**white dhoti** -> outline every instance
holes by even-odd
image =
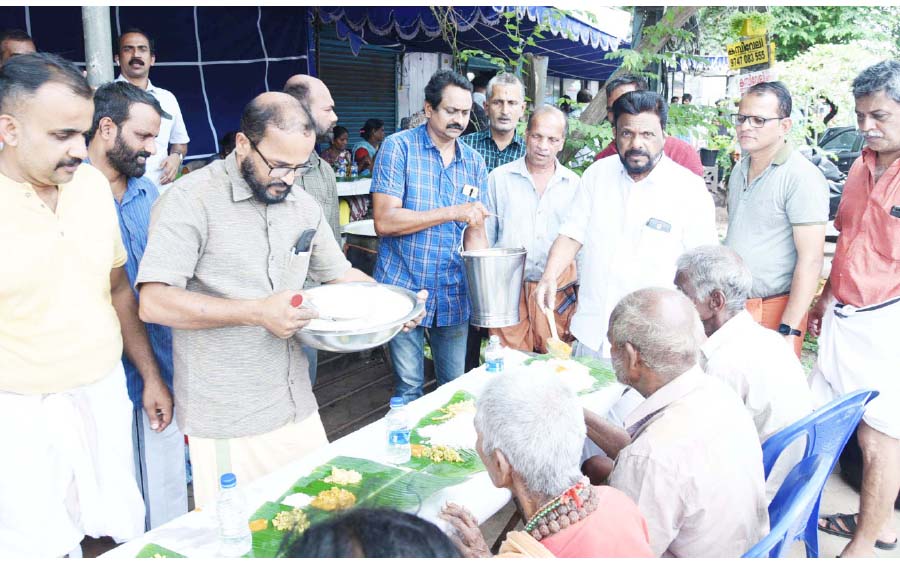
[[[131,433],[132,405],[127,395],[124,372],[120,362],[110,375],[95,383],[59,393],[36,395],[23,395],[0,392],[0,452],[4,453],[0,467],[0,558],[61,557],[76,548],[85,535],[96,537],[111,536],[119,540],[131,539],[144,532],[144,506],[135,481]]]
[[[890,300],[883,304],[860,308],[837,304],[830,306],[822,321],[821,335],[818,340],[818,360],[809,377],[809,383],[818,407],[831,400],[856,390],[875,389],[880,395],[866,405],[863,421],[872,428],[895,439],[900,439],[900,340],[897,335],[900,328],[900,301]]]

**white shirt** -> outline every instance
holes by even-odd
[[[735,392],[719,380],[704,373],[698,366],[694,366],[645,399],[624,421],[633,441],[618,454],[609,481],[610,485],[622,491],[635,501],[647,522],[652,548],[656,556],[693,557],[739,557],[768,533],[768,513],[765,492],[761,447],[751,420]]]
[[[756,323],[747,311],[741,311],[711,335],[701,347],[706,363],[706,372],[723,381],[737,392],[753,420],[761,443],[778,431],[810,414],[814,408],[813,396],[807,384],[805,373],[793,350],[781,335]],[[767,480],[767,497],[772,498],[791,469],[803,456],[806,441],[799,440],[780,456]]]
[[[649,175],[639,182],[634,182],[625,170],[619,158],[604,158],[591,165],[582,176],[578,197],[560,233],[583,244],[578,308],[572,320],[571,331],[580,342],[608,358],[610,346],[606,336],[610,314],[621,298],[633,291],[652,286],[673,288],[677,258],[685,251],[700,245],[718,244],[714,203],[702,179],[664,155]]]
[[[542,195],[538,195],[533,179],[523,157],[494,169],[489,175],[487,205],[488,209],[499,217],[488,217],[485,222],[489,245],[504,248],[524,247],[527,251],[524,280],[529,281],[539,281],[543,273],[550,248],[570,211],[578,191],[580,177],[557,161],[555,170]]]
[[[148,79],[148,86],[146,91],[156,98],[165,112],[172,116],[172,119],[162,119],[159,134],[156,138],[156,154],[147,159],[145,177],[151,180],[158,188],[161,196],[171,183],[161,187],[159,182],[161,174],[159,168],[164,160],[169,155],[169,144],[186,144],[190,141],[178,102],[174,95],[168,90],[154,86]],[[128,81],[120,74],[116,81]]]

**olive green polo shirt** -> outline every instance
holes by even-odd
[[[797,252],[793,237],[793,228],[797,226],[826,224],[829,211],[829,192],[827,182],[821,171],[786,142],[769,166],[750,184],[747,180],[751,159],[747,155],[734,166],[728,188],[728,229],[724,244],[740,254],[754,278],[750,298],[762,298],[785,294],[790,291],[793,274],[797,261]]]
[[[261,299],[283,289],[301,289],[307,274],[320,284],[343,276],[351,267],[340,250],[318,204],[302,190],[293,189],[283,202],[267,205],[257,201],[239,173],[234,153],[178,180],[158,201],[152,211],[149,239],[135,283],[159,282],[216,297],[239,300]],[[179,409],[179,425],[185,434],[208,438],[229,438],[258,435],[304,419],[318,410],[308,376],[308,364],[298,339],[280,339],[257,325],[173,331],[174,381],[175,401]],[[309,253],[295,256],[292,249],[302,232],[310,227],[317,230]]]

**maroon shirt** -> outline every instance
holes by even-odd
[[[691,145],[673,136],[667,136],[665,142],[663,150],[666,155],[672,160],[678,164],[688,169],[702,178],[704,170],[698,154]],[[609,145],[598,154],[594,159],[597,160],[617,154],[615,141],[612,141]]]

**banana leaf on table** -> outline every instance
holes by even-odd
[[[414,457],[403,466],[430,474],[451,477],[468,477],[485,469],[473,445],[472,449],[466,448],[457,450],[463,460],[462,462],[433,462],[430,458],[420,457]],[[410,443],[416,445],[430,445],[429,439],[421,435],[418,431],[426,427],[442,424],[448,421],[445,408],[452,404],[476,399],[471,393],[462,390],[457,392],[441,407],[425,415],[410,432]]]
[[[570,359],[587,367],[590,375],[596,382],[590,387],[579,391],[577,395],[585,395],[593,393],[617,380],[616,379],[615,373],[611,366],[604,362],[595,358],[579,356]],[[553,356],[549,354],[542,354],[525,360],[524,365],[530,365],[535,362],[553,359]]]
[[[185,556],[154,543],[150,543],[145,545],[136,556],[136,558],[185,558]]]
[[[354,507],[379,508],[390,508],[415,513],[426,499],[442,489],[463,482],[465,477],[419,472],[405,468],[390,466],[359,458],[340,456],[328,461],[297,481],[275,502],[264,503],[249,520],[267,519],[267,528],[253,532],[253,557],[275,557],[286,533],[273,528],[272,520],[279,512],[292,510],[294,508],[280,503],[289,495],[301,493],[314,497],[321,492],[336,487],[349,491],[357,498]],[[360,483],[344,485],[323,482],[332,472],[332,467],[359,472],[362,476]],[[333,516],[340,511],[326,511],[308,505],[302,509],[312,526]]]

